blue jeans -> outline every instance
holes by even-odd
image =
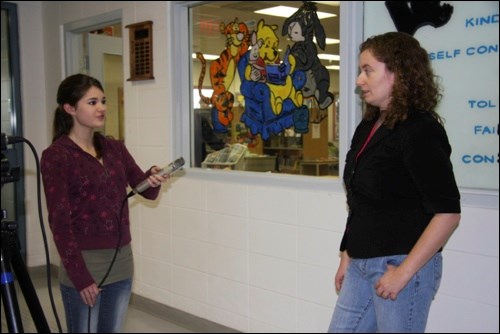
[[[121,331],[123,322],[124,322],[130,298],[132,285],[132,278],[124,280],[102,286],[102,290],[98,296],[95,305],[91,308],[83,302],[79,292],[75,288],[60,284],[60,288],[65,311],[68,333],[117,333]],[[90,328],[90,332],[89,329],[89,309],[91,315]]]
[[[330,333],[410,333],[415,332],[424,333],[431,304],[440,284],[442,272],[442,253],[437,253],[417,272],[400,292],[395,300],[387,299],[378,296],[374,287],[376,283],[385,272],[387,264],[400,265],[407,255],[401,255],[364,259],[352,259],[347,269],[328,331]]]

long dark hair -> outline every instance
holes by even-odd
[[[396,123],[406,119],[410,108],[429,113],[442,124],[441,117],[434,111],[442,97],[440,86],[434,74],[428,54],[418,41],[409,34],[401,32],[390,32],[368,38],[360,47],[360,53],[368,49],[376,59],[386,65],[387,70],[395,74],[392,95],[385,122],[388,127],[393,128]],[[380,112],[378,107],[367,104],[364,118],[370,120],[379,116]]]
[[[55,110],[53,125],[53,141],[54,141],[63,135],[68,135],[73,126],[73,118],[64,109],[64,104],[68,104],[75,107],[80,99],[86,94],[91,87],[96,87],[105,92],[100,82],[94,78],[84,74],[75,74],[65,78],[60,84],[57,93],[57,107]]]
[[[57,102],[58,106],[55,110],[53,125],[53,142],[63,135],[68,135],[73,126],[73,118],[64,109],[64,104],[68,104],[75,107],[80,99],[87,93],[90,88],[95,87],[104,92],[102,84],[96,79],[90,76],[83,74],[75,74],[66,78],[60,83],[57,94]],[[93,142],[96,153],[98,159],[102,157],[102,145],[99,139],[99,133],[94,133]]]

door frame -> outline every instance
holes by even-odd
[[[64,24],[63,27],[64,49],[64,70],[63,77],[78,73],[85,73],[88,69],[88,59],[79,57],[83,54],[82,46],[83,44],[82,37],[82,33],[102,28],[111,25],[119,23],[122,21],[122,8],[114,11],[76,21]]]

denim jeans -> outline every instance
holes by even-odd
[[[345,275],[328,331],[330,333],[411,333],[415,332],[424,333],[431,304],[440,284],[442,272],[442,253],[437,253],[417,272],[400,292],[395,300],[387,299],[378,296],[374,287],[376,283],[385,272],[387,264],[400,265],[407,255],[401,255],[364,259],[352,259]]]
[[[79,292],[75,288],[60,284],[60,288],[65,311],[68,333],[117,333],[121,331],[123,322],[124,322],[131,294],[132,278],[124,280],[102,286],[102,290],[98,296],[95,305],[91,308],[83,302]],[[88,322],[89,310],[91,315],[90,330]]]

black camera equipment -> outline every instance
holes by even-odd
[[[6,320],[8,325],[9,333],[24,333],[14,282],[17,279],[25,300],[30,312],[38,332],[43,333],[50,333],[50,329],[44,314],[34,287],[20,252],[20,246],[18,241],[17,228],[17,223],[13,221],[7,221],[7,211],[2,208],[1,213],[1,286],[2,299]],[[1,186],[3,190],[4,184],[18,181],[20,174],[20,168],[18,167],[11,169],[7,158],[4,154],[8,144],[24,141],[24,138],[18,137],[10,137],[2,133],[1,137]],[[13,268],[15,276],[12,271]]]

